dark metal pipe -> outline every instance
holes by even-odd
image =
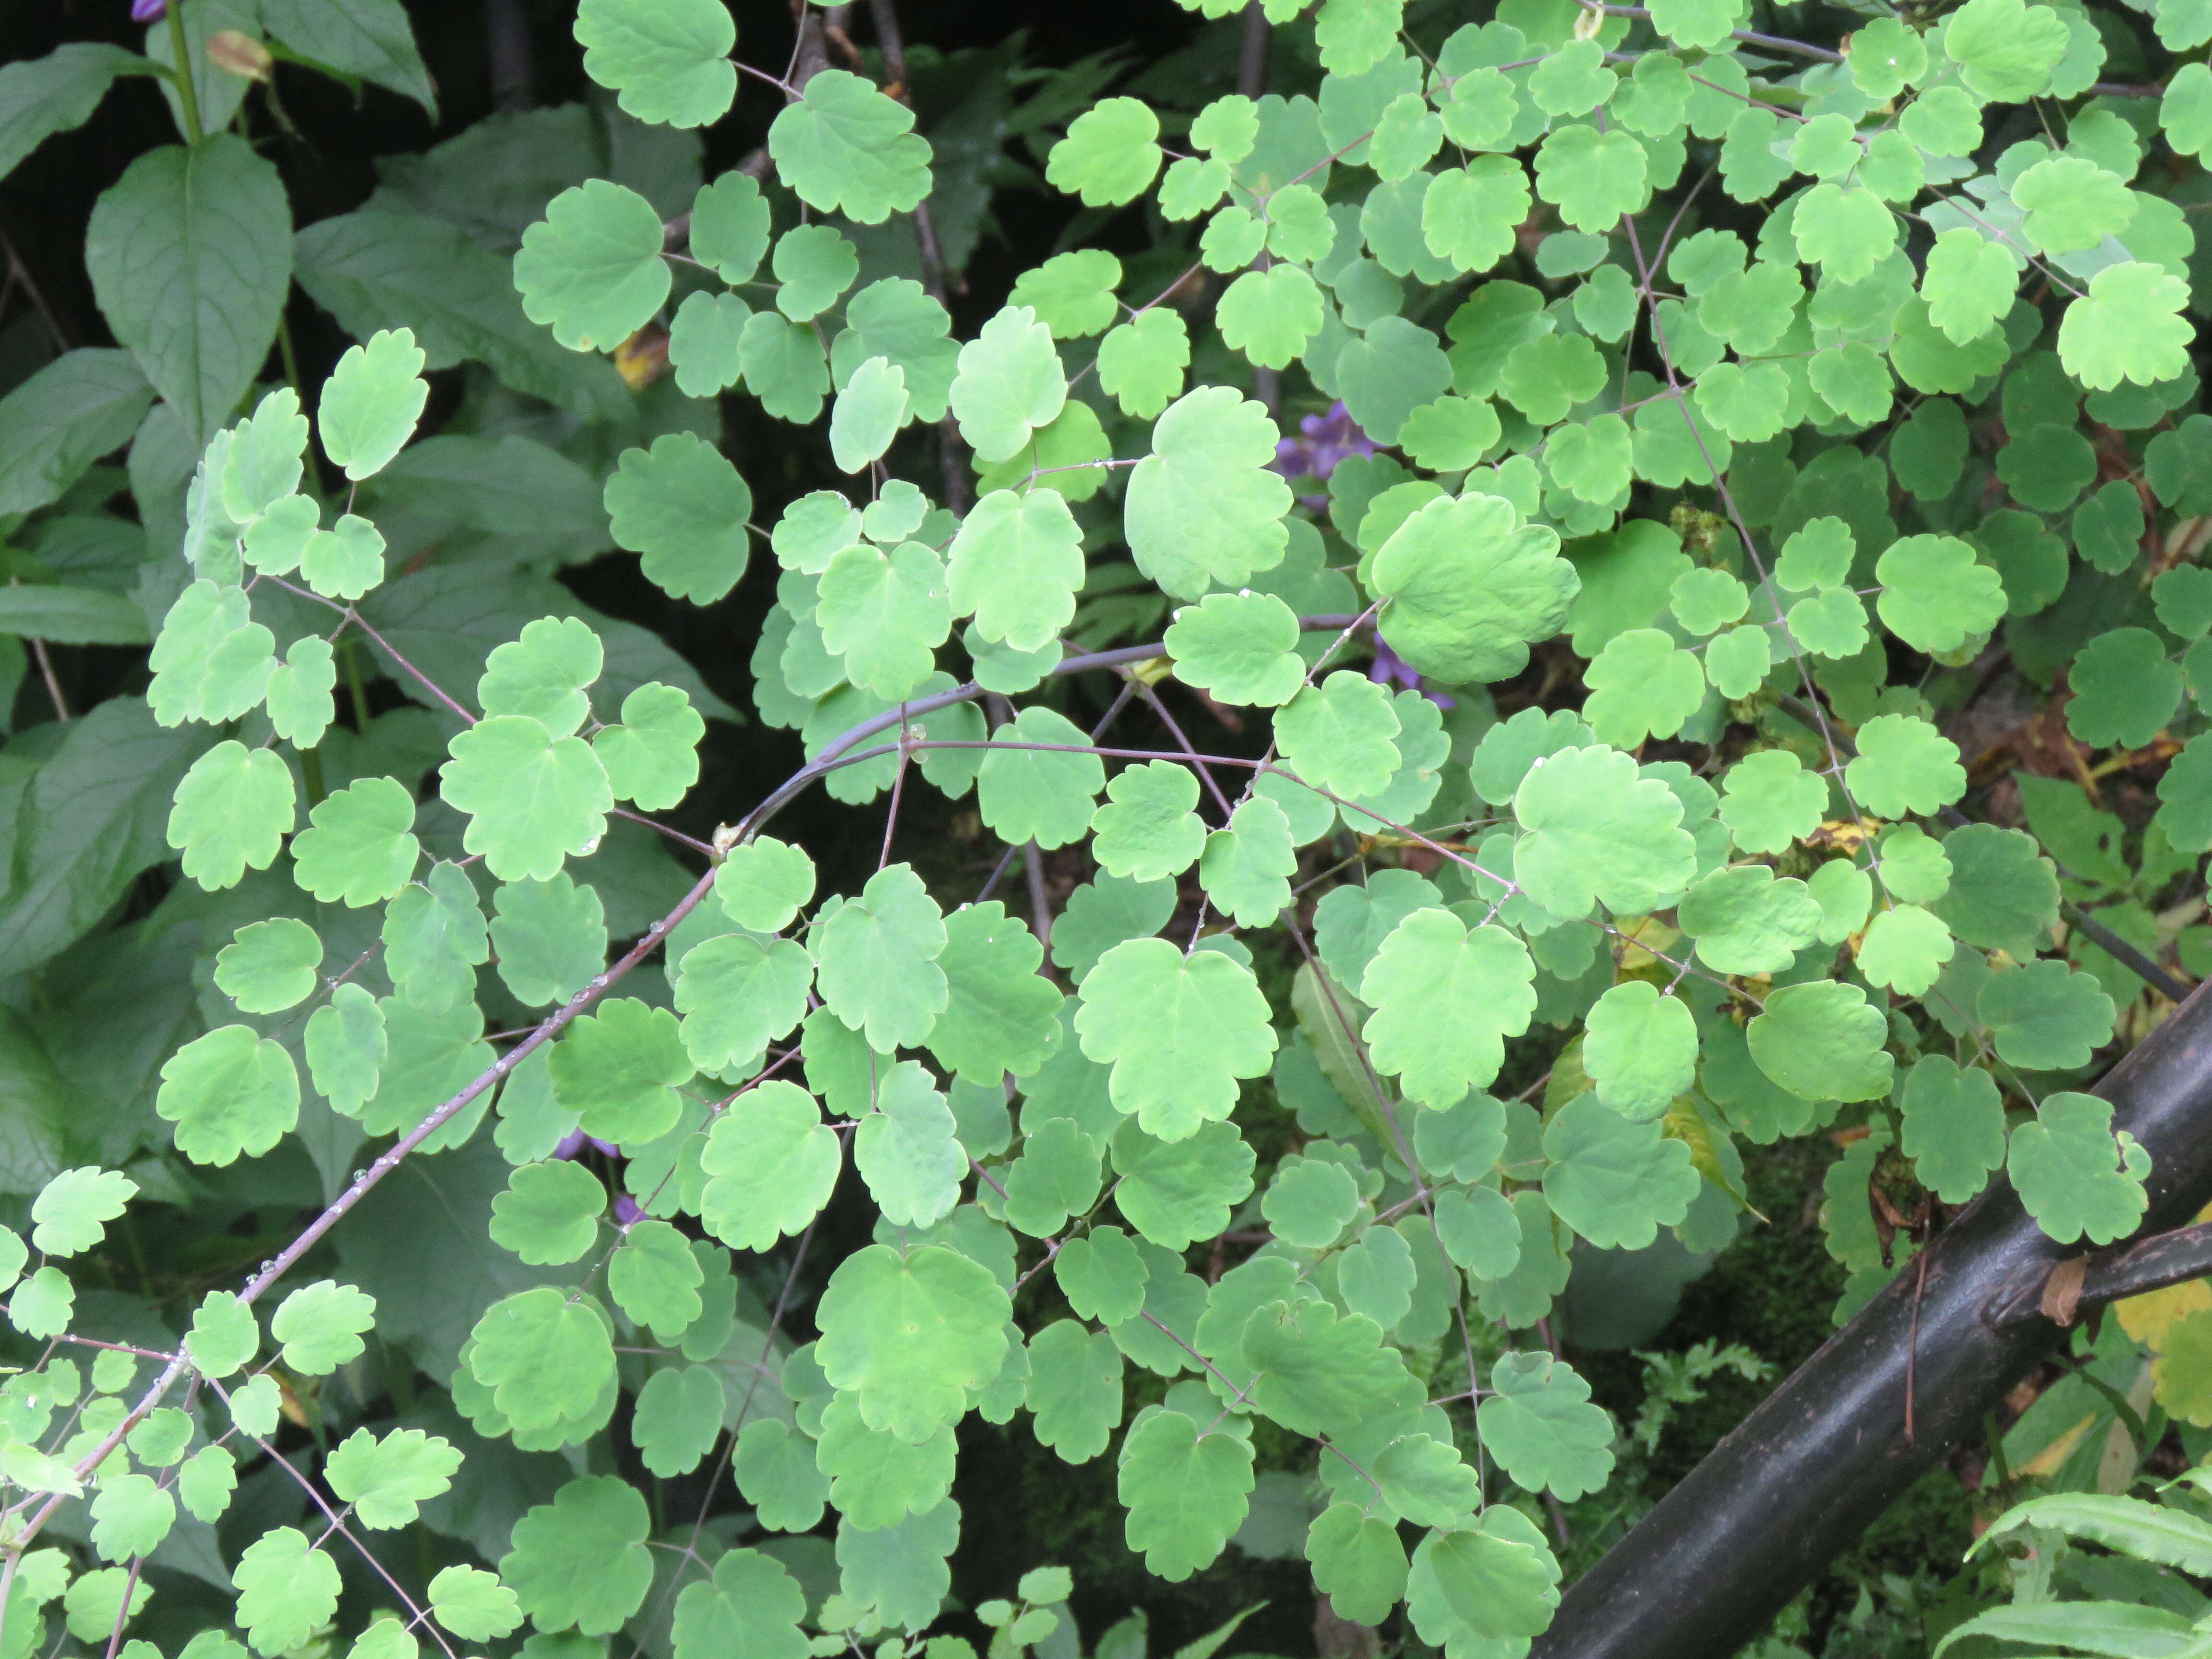
[[[2045,1318],[2000,1328],[1994,1310],[2081,1247],[2057,1245],[2042,1234],[2001,1177],[1887,1287],[1742,1422],[1622,1540],[1568,1590],[1550,1630],[1534,1642],[1530,1659],[1723,1659],[1747,1643],[1923,1473],[1980,1428],[1984,1414],[2060,1342],[2062,1333]],[[2202,986],[2096,1086],[2116,1107],[2114,1127],[2130,1131],[2154,1157],[2145,1234],[2188,1223],[2212,1196],[2212,998]],[[1914,1438],[1905,1438],[1907,1353],[1912,1352]]]

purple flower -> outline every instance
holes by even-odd
[[[614,1207],[615,1220],[618,1227],[627,1229],[637,1221],[645,1212],[631,1196],[624,1193],[617,1197]]]
[[[1421,675],[1378,638],[1376,644],[1376,654],[1370,668],[1369,678],[1374,683],[1411,690],[1421,690]],[[1426,700],[1443,708],[1455,708],[1455,700],[1431,689],[1423,693]]]
[[[131,10],[131,21],[139,23],[150,23],[165,18],[167,11],[167,0],[133,0]]]
[[[1341,460],[1351,455],[1373,456],[1377,448],[1352,419],[1340,400],[1325,414],[1302,417],[1299,434],[1279,440],[1272,469],[1287,478],[1311,477],[1326,482]],[[1326,496],[1303,498],[1307,505],[1317,510],[1328,505]]]
[[[579,1128],[565,1136],[557,1145],[552,1155],[556,1159],[574,1159],[587,1144],[607,1156],[617,1156],[618,1149],[615,1143],[587,1135]]]

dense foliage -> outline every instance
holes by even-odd
[[[1143,1654],[1143,1620],[1079,1632],[1066,1562],[1039,1556],[954,1579],[985,1425],[1109,1471],[1127,1547],[1170,1584],[1244,1554],[1306,1561],[1337,1635],[1479,1659],[1526,1651],[1577,1567],[1635,1518],[1667,1424],[1718,1373],[1771,1374],[1741,1346],[1651,1356],[1632,1425],[1595,1401],[1569,1302],[1650,1301],[1796,1218],[1756,1207],[1760,1171],[1812,1152],[1844,1320],[1991,1181],[2008,1181],[2051,1239],[2102,1245],[2138,1226],[2148,1161],[2086,1084],[2212,959],[2199,860],[2211,844],[2212,415],[2199,413],[2191,276],[2212,127],[2212,9],[1990,1],[1753,14],[1738,2],[1188,1],[1187,46],[1145,66],[903,46],[889,5],[735,18],[721,0],[581,0],[582,102],[491,115],[380,166],[374,193],[331,215],[285,100],[438,100],[398,0],[169,0],[134,49],[88,39],[0,70],[0,176],[33,177],[108,98],[165,101],[176,130],[97,181],[81,274],[114,346],[72,344],[13,250],[0,406],[0,663],[15,711],[0,762],[0,1261],[15,1369],[0,1389],[0,1652],[662,1655]],[[1961,1573],[1870,1588],[1830,1651],[1917,1650],[1899,1641],[2185,1641],[2212,1555],[2194,1490],[2128,1498],[2138,1474],[2192,1462],[2212,1418],[2212,1291],[2192,1285],[2128,1305],[1987,1449],[1992,1504],[2035,1490]]]

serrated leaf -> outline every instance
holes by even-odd
[[[513,1548],[496,1563],[501,1578],[514,1591],[521,1607],[542,1632],[575,1629],[586,1636],[611,1634],[642,1605],[653,1583],[653,1560],[646,1544],[651,1521],[643,1496],[617,1476],[586,1476],[564,1484],[550,1504],[533,1506],[514,1525]]]
[[[550,326],[558,343],[574,351],[612,350],[652,317],[668,295],[672,278],[662,255],[663,231],[659,216],[643,197],[619,184],[594,178],[560,193],[547,206],[545,217],[526,230],[514,262],[514,282],[531,321]]]
[[[447,1491],[462,1462],[462,1452],[446,1440],[417,1429],[401,1428],[380,1436],[361,1429],[332,1450],[325,1465],[325,1477],[340,1499],[352,1505],[360,1523],[374,1530],[407,1526],[416,1519],[420,1505]]]
[[[1186,1140],[1208,1121],[1224,1120],[1237,1102],[1237,1079],[1265,1073],[1277,1046],[1267,1006],[1249,969],[1218,951],[1201,951],[1187,957],[1166,939],[1136,938],[1107,950],[1083,981],[1074,1024],[1085,1057],[1112,1066],[1109,1095],[1117,1110],[1133,1116],[1147,1133],[1165,1141]]]
[[[294,1371],[310,1376],[325,1375],[359,1357],[364,1350],[363,1334],[374,1327],[376,1298],[356,1288],[325,1279],[289,1292],[271,1317],[270,1328],[271,1338],[282,1345],[283,1363]]]
[[[194,1162],[222,1166],[234,1163],[241,1154],[256,1158],[270,1150],[298,1121],[299,1085],[295,1064],[282,1046],[245,1025],[230,1025],[194,1038],[162,1065],[155,1108],[157,1115],[174,1125],[177,1148]]]
[[[744,480],[714,446],[691,433],[663,434],[647,449],[627,449],[605,485],[604,500],[615,544],[641,555],[641,568],[647,578],[672,596],[707,605],[726,596],[744,574],[749,553],[752,495]]]
[[[2125,1133],[2112,1129],[2112,1105],[2093,1096],[2063,1091],[2045,1097],[2034,1120],[2013,1131],[2006,1160],[2007,1171],[2023,1205],[2048,1237],[2064,1245],[2086,1238],[2094,1244],[2107,1244],[2136,1231],[2148,1204],[2142,1182],[2151,1165],[2150,1156]]]
[[[1147,1569],[1169,1582],[1180,1582],[1213,1561],[1243,1521],[1253,1483],[1250,1443],[1218,1425],[1201,1435],[1199,1424],[1183,1413],[1163,1409],[1144,1418],[1125,1437],[1119,1460],[1117,1495],[1127,1511],[1125,1533],[1130,1549],[1144,1553]]]
[[[766,1249],[780,1237],[801,1231],[827,1201],[842,1164],[839,1139],[822,1121],[819,1107],[808,1092],[782,1079],[769,1079],[752,1089],[715,1120],[701,1155],[701,1170],[708,1178],[702,1200],[701,1218],[709,1231],[735,1249]]]
[[[1543,1197],[1560,1219],[1598,1248],[1638,1249],[1650,1244],[1659,1226],[1680,1223],[1699,1190],[1700,1180],[1686,1144],[1666,1135],[1658,1121],[1631,1122],[1607,1107],[1592,1092],[1561,1107],[1543,1132],[1543,1152],[1551,1162],[1542,1176]]]
[[[1566,1502],[1603,1487],[1612,1471],[1613,1425],[1607,1412],[1591,1402],[1589,1385],[1567,1363],[1547,1353],[1516,1353],[1501,1357],[1491,1373],[1492,1397],[1481,1402],[1477,1416],[1484,1446],[1516,1484],[1531,1492],[1547,1490]]]
[[[1290,533],[1282,520],[1292,502],[1288,481],[1269,470],[1278,438],[1264,408],[1229,386],[1200,386],[1178,399],[1163,413],[1152,429],[1152,451],[1131,472],[1125,500],[1125,534],[1137,566],[1171,597],[1196,599],[1211,586],[1235,588],[1282,562]]]

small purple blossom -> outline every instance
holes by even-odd
[[[644,1212],[637,1202],[628,1194],[617,1195],[614,1206],[615,1221],[618,1227],[627,1229],[641,1218]]]
[[[150,23],[163,19],[167,13],[167,0],[133,0],[131,10],[131,21],[139,23]]]
[[[1345,404],[1340,400],[1325,414],[1302,417],[1299,434],[1279,440],[1272,469],[1287,478],[1310,477],[1327,482],[1340,461],[1352,455],[1373,456],[1377,447],[1351,417]],[[1326,496],[1304,497],[1305,504],[1317,510],[1327,507]]]
[[[587,1145],[611,1157],[617,1154],[618,1149],[615,1143],[587,1135],[579,1128],[565,1136],[557,1145],[552,1155],[556,1159],[574,1159]]]
[[[1372,682],[1388,686],[1394,685],[1407,690],[1421,690],[1421,677],[1419,672],[1395,653],[1388,644],[1378,638],[1376,644],[1376,656],[1370,665],[1368,677]],[[1456,707],[1455,700],[1431,689],[1423,692],[1425,699],[1443,709]]]

